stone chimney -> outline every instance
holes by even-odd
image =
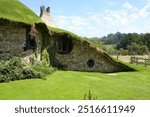
[[[40,17],[47,26],[53,27],[57,27],[55,22],[54,22],[52,17],[50,13],[50,7],[45,8],[45,6],[41,6],[40,9]]]
[[[50,7],[47,7],[46,10],[46,12],[50,14]]]

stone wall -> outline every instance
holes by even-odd
[[[6,22],[1,22],[0,27],[0,59],[4,59],[5,60],[10,58],[14,56],[22,57],[23,58],[28,62],[36,56],[37,60],[40,60],[41,46],[40,48],[41,44],[41,38],[42,38],[40,33],[38,33],[37,37],[36,35],[37,48],[34,52],[32,49],[29,49],[25,51],[24,49],[26,41],[26,25],[22,24],[9,22],[7,21],[8,22],[4,21]]]
[[[27,63],[32,62],[39,61],[40,63],[41,59],[41,55],[42,43],[42,35],[40,31],[38,29],[38,33],[36,37],[35,38],[37,46],[35,49],[29,49],[25,51],[22,51],[22,55],[21,55],[26,62],[27,60]]]
[[[61,54],[57,53],[56,56],[60,63],[68,67],[66,68],[70,70],[84,71],[88,71],[103,72],[109,72],[124,71],[125,69],[125,68],[116,63],[112,60],[111,61],[109,56],[105,56],[102,52],[94,47],[92,47],[86,42],[82,42],[75,40],[73,42],[73,50],[68,54]],[[87,64],[88,60],[92,60],[91,59],[94,61],[94,65],[93,67],[89,67]]]

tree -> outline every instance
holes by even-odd
[[[148,50],[146,45],[140,45],[136,43],[131,43],[131,45],[127,45],[129,46],[127,48],[130,54],[133,54],[133,52],[136,54],[140,54],[140,55],[148,52],[146,51]]]
[[[146,33],[144,36],[143,40],[144,46],[145,44],[148,48],[150,52],[150,33]]]

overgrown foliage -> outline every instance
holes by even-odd
[[[41,32],[42,36],[42,42],[41,55],[41,59],[43,66],[50,66],[50,61],[51,63],[50,56],[49,50],[52,45],[52,41],[51,43],[52,40],[50,38],[49,31],[46,25],[47,24],[42,23],[38,23],[37,26]]]
[[[7,82],[17,80],[25,79],[38,78],[43,79],[46,74],[50,74],[54,71],[53,69],[48,67],[44,67],[40,65],[36,65],[30,66],[25,65],[22,61],[21,58],[19,58],[15,57],[7,61],[0,61],[0,82]]]
[[[49,55],[47,51],[47,49],[43,49],[42,52],[41,57],[42,55],[42,62],[43,66],[49,66],[50,62]]]

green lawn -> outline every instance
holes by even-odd
[[[80,99],[82,100],[85,93],[89,90],[91,91],[93,96],[95,96],[99,99],[150,99],[150,67],[144,68],[146,67],[139,67],[137,68],[141,71],[135,72],[123,72],[111,74],[99,73],[95,73],[68,71],[57,71],[51,75],[47,76],[47,80],[35,79],[26,80],[14,81],[7,83],[0,83],[0,99]]]

